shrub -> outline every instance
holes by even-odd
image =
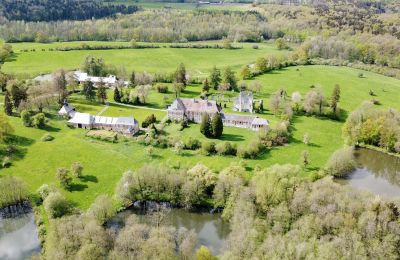
[[[44,184],[40,186],[36,193],[38,194],[43,201],[47,198],[48,195],[52,193],[57,191],[58,190],[54,187],[47,184]]]
[[[2,166],[3,168],[7,168],[11,166],[11,158],[9,156],[5,156],[2,161]]]
[[[262,143],[258,140],[254,140],[249,143],[250,144],[240,146],[237,150],[237,156],[241,158],[248,159],[253,159],[257,157],[262,151],[264,147],[263,147]]]
[[[58,168],[57,171],[56,177],[59,181],[61,186],[66,189],[68,189],[70,186],[72,182],[72,178],[70,177],[68,169],[62,168]]]
[[[143,128],[147,128],[150,125],[156,122],[156,118],[154,114],[150,114],[152,115],[147,116],[143,122],[142,121],[142,126]]]
[[[48,195],[44,201],[44,207],[51,218],[58,218],[70,213],[71,209],[71,205],[68,201],[64,196],[57,192],[53,192]]]
[[[39,113],[31,117],[32,120],[31,125],[36,128],[44,128],[46,122],[46,118],[44,114],[45,113]]]
[[[168,86],[164,85],[160,85],[162,84],[158,85],[157,84],[157,89],[158,93],[167,93],[168,91]]]
[[[24,126],[28,127],[32,126],[32,121],[31,116],[32,118],[32,113],[31,111],[23,110],[20,114],[22,121]]]
[[[191,138],[193,137],[189,137],[189,138],[184,144],[185,147],[183,148],[190,150],[196,150],[200,148],[201,148],[201,142],[197,139]]]
[[[89,209],[88,214],[88,215],[94,219],[98,222],[98,224],[102,225],[108,220],[115,215],[115,210],[112,201],[108,196],[104,195],[99,195]]]
[[[44,142],[55,140],[53,139],[55,138],[48,133],[44,134],[41,138],[41,141]]]
[[[202,154],[207,155],[207,156],[215,153],[216,152],[215,147],[215,143],[213,142],[203,142],[202,144],[202,148],[201,150]]]
[[[71,167],[71,170],[73,174],[76,178],[81,178],[82,176],[83,166],[78,162],[74,162]]]
[[[215,147],[216,152],[220,155],[236,155],[237,149],[229,142],[219,142]]]
[[[336,177],[342,177],[349,173],[349,172],[353,171],[356,166],[355,160],[354,157],[354,149],[351,147],[346,147],[338,150],[333,153],[329,159],[326,165],[325,169],[327,172],[329,174]]]

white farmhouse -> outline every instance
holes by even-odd
[[[87,113],[82,113],[76,112],[72,118],[68,121],[68,125],[72,126],[76,128],[91,129],[100,129],[113,131],[121,133],[127,135],[132,135],[136,134],[139,130],[139,126],[138,121],[131,117],[111,117],[97,116],[93,116]]]
[[[240,92],[239,96],[235,97],[233,103],[233,109],[234,111],[243,112],[248,112],[252,113],[253,111],[253,101],[254,101],[253,97],[253,93],[249,91],[244,91]]]
[[[116,76],[114,75],[110,75],[106,77],[101,77],[91,76],[84,72],[80,71],[75,71],[74,74],[74,79],[80,83],[82,83],[88,81],[92,82],[96,87],[100,82],[102,82],[108,87],[116,87],[118,84],[118,80]],[[126,87],[129,83],[128,81],[124,81],[123,83]]]

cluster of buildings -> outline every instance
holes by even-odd
[[[177,121],[187,120],[196,123],[200,123],[205,112],[211,117],[218,112],[221,116],[224,127],[227,126],[250,129],[256,131],[269,128],[269,123],[267,119],[261,118],[253,115],[239,114],[231,114],[223,113],[221,108],[215,100],[210,100],[183,98],[177,98],[167,109],[167,115],[170,120]],[[59,111],[59,115],[69,118],[68,124],[73,127],[87,129],[101,129],[114,131],[127,135],[135,135],[139,130],[139,126],[138,121],[131,117],[112,117],[96,116],[86,113],[82,113],[75,111],[74,107],[65,102],[63,106]],[[233,106],[233,110],[240,112],[253,112],[253,94],[250,92],[242,92],[234,99]]]
[[[76,112],[74,108],[70,105],[68,103],[64,103],[63,107],[59,110],[59,115],[64,116],[69,118],[67,123],[71,126],[76,128],[91,129],[98,129],[107,130],[111,131],[118,132],[125,135],[132,135],[136,134],[139,130],[139,125],[138,121],[131,117],[112,117],[98,116],[94,116],[88,113],[84,113]]]
[[[110,87],[115,87],[119,85],[117,84],[123,84],[124,86],[128,86],[129,82],[130,81],[127,81],[119,82],[116,76],[114,75],[110,75],[106,77],[101,77],[91,76],[84,72],[80,71],[75,71],[73,75],[74,79],[80,84],[88,81],[92,82],[95,86],[97,86],[102,82],[105,86]]]
[[[249,115],[229,114],[223,113],[221,108],[216,101],[212,100],[194,99],[182,98],[178,98],[167,108],[168,117],[170,120],[177,121],[181,121],[185,119],[196,123],[200,123],[203,115],[205,113],[209,114],[210,117],[216,113],[220,113],[222,120],[224,126],[228,126],[251,129],[252,130],[257,131],[263,128],[264,129],[269,127],[269,123],[266,119],[255,116]],[[249,111],[250,105],[246,102],[241,103],[244,105],[238,107],[239,111],[243,112],[252,111],[252,105],[253,101],[251,99],[251,108]]]

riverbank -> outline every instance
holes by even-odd
[[[363,148],[379,152],[392,156],[399,158],[400,158],[400,154],[396,153],[390,152],[385,149],[371,145],[362,144],[358,144],[357,146],[356,144],[356,148]]]

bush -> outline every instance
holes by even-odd
[[[38,194],[43,201],[47,198],[48,195],[52,193],[57,191],[58,190],[54,187],[47,184],[44,184],[40,186],[36,193]]]
[[[71,167],[71,170],[73,174],[76,178],[81,178],[82,176],[83,166],[78,162],[74,162]]]
[[[41,141],[44,142],[50,141],[54,140],[54,137],[52,136],[48,133],[47,133],[41,137]]]
[[[236,147],[235,147],[229,142],[220,142],[215,146],[216,152],[220,155],[233,155],[235,156],[237,151]]]
[[[157,84],[157,89],[158,93],[167,93],[168,91],[168,86],[164,85],[160,85],[162,84],[158,85]]]
[[[213,142],[204,142],[202,145],[202,151],[201,149],[202,154],[207,155],[207,156],[215,153],[216,152],[215,147],[215,143]]]
[[[44,201],[44,207],[51,218],[58,218],[70,213],[71,209],[71,205],[64,196],[57,192],[53,192],[48,195]]]
[[[156,122],[156,118],[154,114],[150,114],[152,115],[147,116],[143,122],[142,121],[142,126],[143,128],[147,128],[150,125]]]
[[[112,201],[108,196],[104,195],[101,195],[97,197],[95,201],[91,206],[88,212],[88,215],[97,221],[98,224],[102,225],[108,220],[115,215],[115,210]]]
[[[343,177],[355,169],[356,165],[354,157],[354,149],[351,147],[345,147],[347,148],[342,148],[334,152],[329,159],[326,165],[325,169],[327,172],[329,174],[336,177]]]
[[[66,189],[68,189],[70,186],[72,182],[72,178],[70,177],[68,169],[62,168],[58,168],[57,171],[56,177],[59,181],[61,186]]]
[[[3,168],[7,168],[11,166],[11,158],[9,156],[5,156],[2,161],[2,166]]]
[[[184,144],[184,148],[188,150],[196,150],[200,148],[201,148],[201,142],[197,139],[195,139],[191,137],[189,137],[189,138]]]
[[[251,141],[249,144],[240,146],[237,150],[237,156],[241,158],[248,159],[253,159],[259,156],[259,155],[263,150],[264,146],[262,144],[259,140],[254,140],[255,141]]]
[[[33,111],[23,110],[20,114],[22,121],[24,126],[28,127],[32,126],[32,118],[31,118],[33,113],[31,112]]]
[[[31,125],[36,128],[44,128],[45,126],[46,121],[46,117],[45,117],[44,113],[39,113],[35,115],[31,118],[32,120]]]

